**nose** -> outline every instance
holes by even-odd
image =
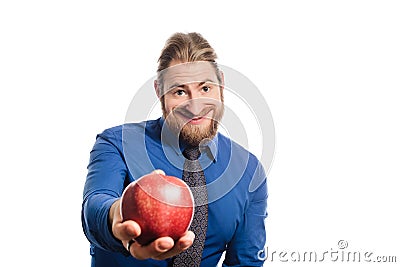
[[[205,99],[201,97],[191,96],[189,100],[187,102],[185,106],[187,107],[184,107],[194,115],[196,115],[200,114],[203,109],[205,105]]]

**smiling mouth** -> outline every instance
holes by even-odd
[[[184,114],[180,113],[178,113],[180,116],[184,118],[185,122],[192,124],[199,124],[203,122],[204,120],[208,118],[208,116],[199,116],[189,117]]]
[[[197,121],[203,119],[202,115],[201,117],[194,117],[190,120]]]
[[[203,120],[207,119],[207,117],[200,116],[202,117],[195,117],[189,120],[189,123],[192,124],[199,124],[203,122]]]
[[[185,122],[192,124],[199,124],[203,122],[204,120],[212,118],[209,116],[210,112],[214,109],[210,108],[206,108],[208,109],[204,109],[199,115],[193,115],[190,111],[184,110],[178,110],[177,109],[176,114],[184,118]]]

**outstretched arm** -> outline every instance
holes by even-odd
[[[160,260],[171,257],[190,247],[194,238],[194,234],[189,231],[180,239],[176,243],[169,237],[163,237],[158,239],[146,246],[142,246],[137,243],[133,243],[129,248],[129,253],[127,249],[129,241],[140,235],[140,227],[136,222],[132,221],[122,222],[119,205],[121,196],[125,185],[129,182],[128,175],[128,171],[120,149],[115,145],[116,139],[113,133],[105,131],[102,135],[98,137],[91,153],[84,193],[84,197],[82,209],[82,223],[85,234],[90,242],[103,249],[111,251],[120,252],[126,255],[131,255],[139,259],[144,259],[151,258]]]

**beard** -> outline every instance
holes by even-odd
[[[161,101],[163,116],[170,130],[182,141],[186,143],[191,146],[198,146],[202,143],[210,140],[215,137],[218,131],[219,122],[221,121],[224,112],[223,103],[223,97],[219,105],[210,105],[206,107],[198,114],[193,114],[189,111],[183,108],[178,107],[174,109],[168,113],[165,108],[165,103],[163,97]],[[208,124],[203,123],[198,125],[191,124],[189,119],[184,120],[180,115],[189,118],[198,117],[202,117],[208,121]]]
[[[188,123],[185,124],[182,128],[180,132],[180,139],[192,146],[198,146],[203,142],[210,140],[217,134],[219,122],[213,119],[211,119],[210,123],[206,126],[192,125]]]

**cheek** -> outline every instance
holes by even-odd
[[[166,112],[169,113],[171,111],[173,107],[171,101],[167,98],[165,96],[163,105]]]
[[[180,101],[178,100],[165,98],[165,100],[164,104],[165,108],[168,113],[170,112],[181,104],[184,101]]]
[[[171,109],[171,108],[166,102],[164,105],[165,110],[167,113],[168,115],[170,113]]]
[[[210,95],[210,98],[212,98],[219,102],[222,102],[223,97],[222,92],[222,90],[220,89],[218,90],[214,90],[212,93],[212,95]]]

